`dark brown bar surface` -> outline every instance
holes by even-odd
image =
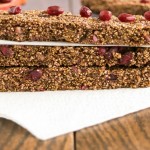
[[[85,17],[71,15],[70,13],[65,13],[61,15],[57,16],[52,16],[48,15],[46,11],[31,11],[26,11],[20,14],[14,15],[10,15],[6,12],[1,11],[0,16],[0,39],[6,40],[17,41],[63,41],[76,43],[95,44],[100,44],[104,45],[108,44],[125,45],[135,46],[146,45],[150,45],[150,21],[145,20],[144,16],[135,16],[136,20],[132,23],[122,22],[116,17],[114,15],[110,21],[101,21],[97,18],[83,18]]]
[[[82,66],[107,66],[105,65],[112,66],[117,66],[121,65],[130,66],[136,66],[140,67],[149,63],[150,61],[150,48],[146,48],[120,47],[71,47],[61,47],[55,46],[57,47],[41,46],[6,46],[2,45],[4,46],[0,46],[0,66],[42,66],[50,66],[48,67],[57,66],[71,66],[75,65]],[[121,61],[124,57],[129,54],[132,58],[130,62],[129,60],[129,63],[122,64]]]
[[[147,1],[147,3],[141,3],[140,0],[131,0],[133,1],[127,0],[116,0],[118,1],[114,0],[82,0],[82,4],[89,7],[94,13],[98,13],[99,15],[100,10],[110,10],[113,14],[118,16],[121,13],[129,13],[137,15],[143,15],[145,12],[150,10],[150,2]]]
[[[24,67],[20,68],[1,68],[0,71],[0,91],[6,92],[7,91],[36,91],[59,90],[87,90],[85,89],[92,90],[104,89],[127,88],[133,88],[146,87],[150,87],[150,67],[149,65],[142,68],[121,68],[89,67],[60,67],[44,68],[40,68],[36,69]],[[40,77],[38,73],[34,73],[32,72],[36,72],[36,71],[40,72]]]

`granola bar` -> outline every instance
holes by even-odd
[[[70,13],[64,13],[58,16],[53,16],[49,15],[46,11],[25,11],[19,14],[11,15],[7,12],[1,11],[0,16],[0,40],[23,41],[63,41],[76,43],[93,44],[99,44],[103,45],[110,44],[135,46],[146,45],[150,45],[150,21],[146,20],[143,16],[135,16],[135,22],[121,22],[117,17],[113,16],[110,21],[102,21],[97,18],[90,18],[92,17],[86,18],[84,17],[71,15]]]
[[[75,65],[82,66],[107,66],[105,65],[112,66],[121,66],[119,65],[128,66],[136,66],[140,67],[149,63],[150,61],[150,48],[146,48],[126,47],[62,47],[54,46],[56,47],[46,46],[6,46],[2,45],[4,46],[0,46],[0,66],[42,66],[50,66],[48,67],[57,66],[66,66],[66,67]]]
[[[129,13],[137,15],[143,15],[146,11],[150,10],[150,1],[146,0],[134,0],[130,1],[128,0],[117,0],[119,1],[113,0],[81,0],[83,5],[84,5],[88,7],[95,13],[99,13],[100,10],[104,10],[106,9],[112,11],[114,15],[119,15],[121,13]]]
[[[1,68],[0,71],[0,91],[4,92],[11,91],[36,91],[59,90],[87,90],[85,89],[91,90],[106,89],[125,88],[129,88],[150,87],[150,66],[148,65],[142,68],[119,68],[91,67],[77,67],[75,66],[71,67],[67,67],[37,68],[20,67]]]

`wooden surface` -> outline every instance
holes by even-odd
[[[81,131],[69,134],[52,139],[44,142],[39,140],[32,136],[29,132],[10,121],[4,119],[0,119],[0,150],[150,150],[150,109],[147,109],[140,112],[129,115],[125,117],[113,120],[96,126],[81,130]],[[59,5],[65,9],[65,11],[72,11],[74,14],[79,12],[80,2],[77,0],[28,0],[28,4],[23,7],[23,9],[46,9],[50,5]]]
[[[43,141],[38,140],[34,137],[28,132],[24,129],[12,122],[4,119],[0,119],[0,150],[73,150],[74,148],[74,137],[73,133],[68,134],[64,136],[62,136],[46,141],[43,142]]]
[[[82,131],[76,133],[76,149],[79,150],[130,150],[150,150],[150,109],[146,109],[137,113],[131,114],[127,116],[104,123],[87,129],[81,130]]]
[[[0,150],[150,150],[150,108],[145,110],[117,119],[109,121],[105,123],[95,126],[73,133],[62,136],[49,140],[43,142],[43,141],[38,140],[34,137],[28,132],[24,129],[15,124],[10,121],[4,119],[0,119]]]

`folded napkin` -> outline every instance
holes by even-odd
[[[30,93],[32,92],[12,93],[0,93],[0,116],[9,119],[15,122],[25,128],[38,138],[44,140],[64,134],[69,132],[76,131],[80,129],[100,123],[114,118],[123,116],[129,113],[144,109],[150,107],[150,88],[145,88],[141,89],[124,89],[108,90],[86,91],[58,91],[42,92],[38,92]]]

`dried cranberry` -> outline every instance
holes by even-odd
[[[129,65],[130,61],[132,60],[133,56],[131,52],[129,52],[125,53],[123,56],[122,54],[122,58],[120,60],[120,65]]]
[[[109,80],[113,80],[111,81],[117,80],[117,75],[113,74],[110,74],[108,78],[106,79]]]
[[[112,16],[112,12],[110,11],[105,10],[101,11],[99,15],[99,19],[103,21],[109,21],[110,20]]]
[[[75,66],[73,66],[72,69],[74,73],[78,73],[78,68]]]
[[[86,17],[87,18],[91,16],[92,14],[92,12],[88,7],[84,6],[80,9],[80,13],[81,17]]]
[[[110,60],[114,57],[113,56],[112,52],[109,52],[105,53],[104,57],[108,60]]]
[[[136,18],[135,17],[134,15],[125,13],[123,13],[118,16],[118,17],[121,22],[134,22]]]
[[[41,78],[43,73],[41,69],[37,69],[32,71],[31,71],[28,76],[28,78],[32,80],[32,81],[36,81],[40,79]]]
[[[88,86],[84,85],[82,85],[80,89],[83,90],[88,90],[90,88]]]
[[[13,0],[0,0],[0,3],[8,3],[12,1]]]
[[[140,0],[141,3],[150,3],[150,0]]]
[[[12,48],[11,50],[8,46],[3,46],[1,47],[0,48],[1,52],[5,57],[9,57],[13,56],[14,52],[13,54]]]
[[[105,50],[107,49],[103,47],[99,47],[97,53],[99,54],[97,55],[104,56],[105,55],[107,50]]]
[[[144,16],[146,20],[150,21],[150,11],[148,11],[144,13]]]
[[[57,6],[50,6],[49,8],[48,6],[47,13],[50,15],[55,16],[59,16],[59,15],[64,13],[64,11],[61,7]]]
[[[17,14],[21,13],[21,7],[17,6],[13,6],[11,7],[10,7],[8,11],[10,15],[11,14]]]
[[[98,39],[96,35],[93,35],[93,41],[96,42],[98,41]]]

